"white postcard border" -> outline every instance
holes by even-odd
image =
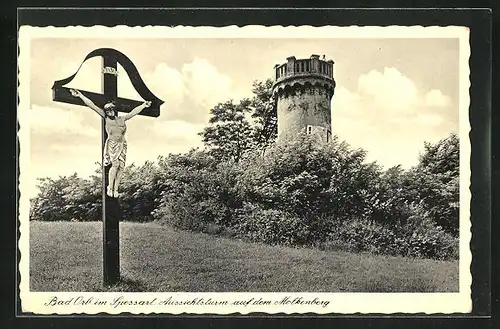
[[[347,27],[277,26],[267,27],[263,26],[193,27],[180,26],[174,27],[153,26],[139,27],[118,26],[114,27],[95,26],[91,27],[41,27],[21,26],[19,32],[19,92],[18,119],[20,129],[18,134],[20,146],[19,154],[20,174],[19,228],[20,232],[19,247],[21,256],[18,260],[21,277],[19,284],[22,311],[37,314],[95,314],[99,313],[118,314],[124,312],[135,314],[151,314],[155,313],[172,314],[190,313],[195,314],[222,314],[262,312],[271,314],[314,313],[318,314],[337,313],[466,313],[472,310],[471,289],[472,279],[470,268],[472,257],[470,249],[471,232],[470,209],[470,159],[469,86],[469,65],[470,49],[468,28],[455,26],[443,27],[424,27],[420,26],[404,27],[395,26],[383,27]],[[265,293],[252,292],[236,293],[173,293],[69,292],[33,292],[29,290],[29,199],[22,193],[28,189],[30,170],[29,92],[30,84],[30,40],[34,38],[95,38],[96,34],[102,38],[293,38],[458,38],[460,45],[460,82],[459,93],[460,129],[460,235],[459,292],[455,293],[302,293],[285,292]],[[302,302],[292,305],[282,301],[290,301],[300,297]],[[204,305],[197,304],[192,300],[201,298]],[[63,304],[50,305],[55,298]],[[256,303],[258,300],[271,302],[265,305]],[[187,304],[174,306],[174,302]]]

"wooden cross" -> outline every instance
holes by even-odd
[[[107,102],[114,101],[118,112],[129,112],[144,102],[135,100],[117,97],[117,64],[121,65],[125,70],[135,89],[144,100],[151,101],[151,106],[143,110],[140,114],[154,117],[158,117],[160,113],[160,107],[163,101],[158,98],[146,87],[135,66],[126,55],[116,50],[109,48],[99,48],[88,54],[75,74],[65,79],[54,82],[52,89],[53,101],[85,106],[81,99],[72,95],[69,87],[64,87],[74,78],[85,61],[90,58],[98,56],[102,57],[102,94],[80,90],[80,92],[91,100],[102,109]],[[119,245],[119,222],[121,218],[121,209],[117,198],[109,197],[106,192],[109,179],[109,166],[105,167],[102,160],[102,204],[103,236],[103,279],[105,285],[116,284],[120,278]],[[104,158],[104,146],[108,136],[105,129],[105,119],[102,118],[102,154]]]

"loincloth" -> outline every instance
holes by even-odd
[[[105,144],[104,151],[104,157],[103,161],[105,166],[111,165],[115,161],[119,161],[120,167],[125,167],[127,148],[127,141],[116,141],[107,139]]]

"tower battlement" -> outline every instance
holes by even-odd
[[[298,77],[313,77],[324,78],[327,80],[333,80],[333,60],[320,60],[318,55],[313,55],[308,59],[298,59],[294,56],[287,57],[287,62],[283,64],[276,64],[274,68],[275,70],[275,81],[277,83]]]
[[[318,55],[312,55],[307,59],[297,59],[293,56],[288,57],[286,63],[275,65],[275,82],[273,86],[273,95],[276,100],[278,123],[278,140],[304,132],[308,134],[316,135],[320,141],[327,142],[331,139],[331,108],[330,103],[334,93],[335,83],[333,76],[333,60],[320,60]]]

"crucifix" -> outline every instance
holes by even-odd
[[[158,117],[160,113],[160,106],[164,103],[148,89],[135,66],[127,56],[117,50],[109,48],[99,48],[89,53],[80,66],[76,73],[66,79],[55,81],[52,90],[54,101],[91,107],[95,111],[101,115],[102,119],[102,210],[103,232],[103,278],[105,286],[117,283],[120,278],[119,245],[119,222],[121,218],[121,211],[117,193],[121,172],[125,163],[126,151],[126,144],[124,137],[126,127],[124,121],[136,115],[142,115],[154,117]],[[102,57],[102,93],[96,93],[65,87],[76,75],[85,61],[94,57]],[[145,101],[140,101],[118,97],[117,77],[118,73],[117,69],[118,63],[124,68],[134,88]],[[118,117],[116,112],[126,112],[124,116]]]

